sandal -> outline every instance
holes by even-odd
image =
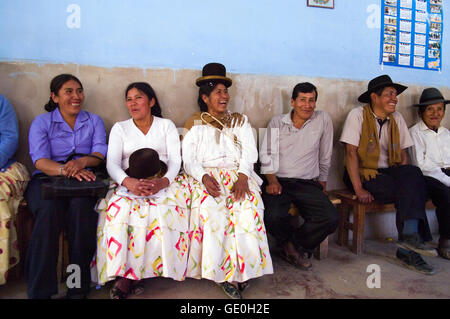
[[[119,288],[117,286],[113,286],[110,290],[110,298],[113,299],[126,299],[126,298],[128,294],[124,292]]]
[[[145,287],[144,282],[143,280],[139,280],[134,282],[133,282],[131,286],[131,291],[130,289],[131,294],[136,295],[136,296],[141,294],[145,291]]]
[[[113,286],[110,290],[110,298],[113,299],[126,299],[130,291],[130,288],[131,280],[124,278],[120,277],[122,278],[117,278]],[[125,286],[126,291],[122,290],[120,286]]]
[[[228,282],[222,282],[224,283],[219,283],[226,295],[233,299],[242,299],[241,293],[240,292],[238,288],[232,284]]]
[[[279,249],[279,256],[284,260],[295,267],[302,270],[307,271],[311,269],[312,265],[309,259],[303,260],[301,257],[297,257],[293,255],[288,255],[283,249]]]

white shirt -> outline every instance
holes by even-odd
[[[327,181],[331,160],[333,144],[333,125],[330,116],[325,111],[315,111],[309,120],[307,120],[300,129],[296,128],[293,124],[291,117],[291,112],[273,117],[267,128],[260,151],[261,171],[262,174],[274,174],[278,177],[296,178],[303,179],[318,179],[321,181]]]
[[[241,127],[224,128],[222,133],[215,128],[205,125],[195,125],[185,135],[182,142],[182,154],[184,170],[198,181],[202,181],[203,174],[207,174],[204,168],[223,168],[235,170],[239,173],[244,173],[248,178],[253,177],[261,185],[261,180],[253,170],[253,166],[258,158],[258,154],[253,133],[247,117],[243,114],[245,122]],[[242,145],[241,149],[235,146],[234,140],[226,132],[235,134]],[[217,133],[218,141],[216,138]]]
[[[129,157],[135,151],[142,148],[151,148],[158,152],[160,160],[167,164],[168,170],[165,176],[172,182],[179,172],[181,165],[180,142],[177,130],[174,124],[171,120],[161,118],[154,116],[152,125],[146,135],[134,124],[133,119],[115,123],[111,130],[109,140],[107,158],[107,169],[110,176],[114,180],[120,185],[127,176],[125,171],[129,166]]]
[[[361,106],[351,110],[348,115],[344,124],[342,133],[340,138],[340,142],[350,144],[359,148],[359,144],[362,131],[363,115],[363,107]],[[381,128],[381,139],[379,136],[379,142],[380,152],[378,164],[378,168],[385,168],[389,167],[389,154],[388,150],[389,140],[389,131],[388,133],[389,124],[387,121]],[[395,120],[399,130],[400,142],[400,149],[406,149],[414,144],[402,115],[398,112],[391,113],[388,118],[392,116]],[[380,125],[376,120],[377,134],[380,132]]]
[[[432,177],[440,181],[447,186],[450,187],[450,176],[448,176],[440,169],[450,167],[450,131],[444,127],[439,127],[437,133],[427,127],[427,126],[421,119],[417,124],[410,128],[411,135],[415,145],[408,150],[409,154],[414,165],[418,166],[422,171],[425,176]]]

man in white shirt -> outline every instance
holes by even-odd
[[[333,141],[333,128],[330,116],[324,111],[315,111],[317,96],[317,89],[312,83],[297,83],[292,94],[291,105],[293,109],[289,113],[276,116],[269,123],[260,152],[261,170],[266,179],[262,188],[265,207],[265,224],[269,233],[275,237],[278,243],[281,257],[298,268],[305,270],[311,269],[311,256],[313,251],[327,236],[336,230],[338,222],[338,213],[324,192],[331,160]],[[297,207],[301,216],[305,221],[300,228],[295,229],[289,221],[289,211],[291,202]]]
[[[425,208],[427,197],[425,180],[419,168],[407,164],[407,156],[406,149],[413,145],[407,126],[401,114],[395,111],[398,100],[397,96],[403,92],[408,87],[393,82],[388,75],[382,75],[373,79],[369,82],[367,91],[359,96],[358,101],[366,104],[350,111],[345,122],[340,140],[345,146],[346,169],[344,173],[344,181],[348,188],[354,191],[360,202],[369,203],[374,200],[383,203],[394,203],[396,210],[396,223],[399,239],[397,243],[399,247],[396,253],[397,258],[408,268],[429,275],[434,274],[434,269],[422,259],[420,255],[438,256],[435,250],[424,243],[432,239],[427,219]]]
[[[446,128],[440,125],[445,113],[445,107],[450,101],[445,99],[439,90],[435,88],[428,88],[422,91],[419,104],[413,105],[418,108],[418,114],[421,119],[417,124],[410,128],[411,136],[414,142],[414,146],[409,149],[412,162],[422,170],[427,185],[428,195],[432,200],[436,208],[436,215],[438,220],[440,237],[439,241],[438,254],[442,257],[450,260],[450,131]]]

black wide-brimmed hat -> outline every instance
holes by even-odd
[[[149,179],[157,177],[161,177],[165,175],[167,171],[167,165],[159,159],[159,153],[153,149],[147,148],[143,148],[133,152],[129,159],[129,168],[124,171],[128,176],[139,179]]]
[[[369,103],[370,101],[370,94],[378,90],[379,89],[386,87],[395,87],[397,91],[397,95],[401,94],[403,91],[407,89],[407,87],[397,83],[394,83],[388,75],[381,75],[371,80],[368,84],[368,90],[362,94],[358,97],[358,101],[364,103]]]
[[[224,65],[219,63],[208,63],[203,67],[202,72],[202,76],[196,80],[196,85],[199,86],[199,87],[208,82],[212,82],[214,83],[218,82],[222,83],[227,87],[231,86],[232,85],[232,81],[230,78],[226,77],[226,69]]]
[[[428,88],[424,89],[420,97],[419,104],[415,104],[412,106],[418,107],[425,106],[438,103],[444,103],[444,105],[450,103],[450,100],[445,100],[441,92],[436,88]]]

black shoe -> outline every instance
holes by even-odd
[[[397,258],[401,261],[404,266],[411,269],[426,275],[433,275],[435,272],[434,268],[430,265],[425,262],[419,254],[411,250],[407,251],[400,249],[398,249],[396,253]]]
[[[431,247],[424,243],[421,237],[418,233],[414,233],[413,235],[403,235],[403,240],[397,242],[397,246],[398,246],[407,250],[414,251],[419,254],[426,256],[435,257],[438,255],[436,249],[432,247]]]
[[[221,282],[223,283],[219,283],[226,295],[233,299],[242,299],[242,296],[238,288],[232,284],[228,282]]]

